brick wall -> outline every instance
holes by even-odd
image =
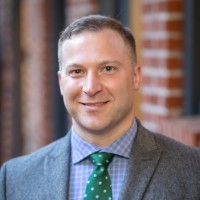
[[[0,164],[4,161],[13,156],[19,155],[21,148],[16,144],[20,139],[19,130],[20,126],[19,111],[19,75],[18,71],[19,67],[18,52],[19,52],[18,45],[18,30],[17,23],[18,13],[14,8],[17,8],[16,1],[10,0],[0,0]]]
[[[53,133],[53,109],[52,102],[53,98],[52,94],[53,84],[53,76],[57,76],[53,72],[53,52],[52,45],[53,41],[52,34],[52,4],[46,0],[34,1],[36,0],[21,0],[21,19],[20,17],[21,24],[20,31],[21,35],[21,50],[22,54],[21,61],[21,99],[22,121],[22,132],[24,140],[23,152],[27,154],[52,141]]]
[[[69,24],[75,20],[83,16],[91,14],[97,13],[99,9],[99,1],[97,0],[65,0],[66,4],[66,24]]]
[[[200,116],[191,116],[189,117],[180,117],[173,119],[169,119],[162,121],[159,125],[159,132],[163,133],[163,134],[175,139],[187,145],[200,147]]]
[[[159,126],[159,122],[164,119],[180,116],[182,114],[183,106],[183,60],[183,27],[184,21],[183,4],[183,0],[142,0],[142,37],[142,55],[141,53],[143,81],[142,92],[142,101],[141,105],[143,122],[145,126],[153,130],[157,130]]]
[[[22,62],[21,67],[21,83],[22,93],[21,97],[22,101],[22,131],[24,140],[23,153],[29,153],[45,145],[53,140],[55,133],[53,133],[55,122],[53,95],[55,87],[53,86],[55,77],[52,76],[57,76],[53,64],[55,63],[53,59],[58,56],[52,53],[56,52],[53,45],[54,41],[53,35],[54,33],[53,28],[55,20],[57,20],[52,17],[55,16],[54,12],[55,1],[42,0],[38,1],[32,0],[21,0],[21,30],[20,28],[21,35]],[[67,24],[81,16],[95,12],[97,4],[93,1],[86,0],[82,1],[69,1],[65,0],[65,16],[63,21]]]

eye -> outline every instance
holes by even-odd
[[[116,70],[117,69],[113,66],[104,66],[102,72],[106,73],[107,74],[113,74]]]
[[[103,69],[106,71],[111,71],[115,69],[111,66],[107,66]]]
[[[74,69],[69,71],[69,75],[74,78],[77,78],[83,75],[84,71],[83,73],[83,70],[79,69]]]
[[[74,70],[70,73],[76,74],[80,74],[81,72],[81,70],[80,69],[76,69]]]

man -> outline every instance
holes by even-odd
[[[135,117],[133,100],[135,91],[140,88],[141,77],[140,68],[136,61],[135,41],[129,29],[125,28],[116,20],[98,15],[90,15],[74,22],[63,31],[59,40],[59,46],[58,55],[60,68],[58,74],[61,93],[66,107],[72,118],[72,128],[65,137],[29,155],[9,161],[2,166],[1,175],[0,199],[5,200],[52,199],[61,200],[72,199],[76,200],[83,199],[89,194],[89,199],[104,199],[97,195],[93,198],[91,192],[96,189],[92,188],[87,194],[87,188],[90,181],[89,177],[95,167],[88,156],[98,151],[100,156],[105,152],[113,155],[108,167],[104,168],[109,175],[105,176],[111,180],[111,196],[107,199],[120,200],[153,200],[157,199],[168,200],[196,200],[200,199],[200,150],[186,146],[173,140],[146,130]],[[101,193],[106,193],[108,189],[104,189]],[[99,181],[99,186],[103,183]]]

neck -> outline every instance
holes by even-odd
[[[109,130],[86,130],[84,131],[77,126],[73,124],[73,127],[77,134],[84,140],[88,143],[94,145],[98,147],[103,148],[110,145],[111,144],[125,134],[131,126],[133,122],[133,120],[129,120],[131,121],[125,125],[127,126],[118,127],[112,128],[114,129],[107,131]]]

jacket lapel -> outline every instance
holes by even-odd
[[[119,200],[128,200],[132,199],[137,200],[141,200],[144,194],[156,168],[160,159],[162,151],[160,147],[156,143],[152,135],[145,130],[140,124],[138,121],[138,129],[136,138],[132,148],[132,151],[127,171],[122,189],[122,190],[119,196]]]
[[[69,132],[65,138],[61,139],[61,143],[54,148],[49,156],[45,161],[44,167],[45,179],[47,179],[43,182],[46,183],[44,194],[45,193],[44,197],[45,196],[49,198],[47,199],[52,199],[67,200],[68,198],[68,193],[70,173],[70,143],[71,133]]]

